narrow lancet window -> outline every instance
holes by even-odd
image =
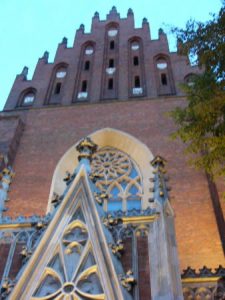
[[[55,95],[56,95],[60,94],[61,88],[61,82],[58,82],[55,87]]]
[[[161,76],[161,84],[163,85],[167,85],[167,78],[166,74],[162,73]]]
[[[113,50],[115,47],[115,42],[114,41],[110,41],[110,50]]]
[[[135,88],[139,88],[140,86],[140,77],[139,76],[135,76],[134,80],[134,84]]]
[[[110,59],[109,62],[109,68],[114,68],[114,59]]]
[[[85,80],[83,81],[82,82],[81,92],[87,92],[87,81]]]
[[[133,64],[134,66],[138,66],[139,64],[139,60],[138,56],[134,56],[133,59]]]
[[[111,77],[108,81],[108,89],[111,90],[113,89],[113,80]]]
[[[90,69],[90,61],[86,61],[84,66],[84,70],[86,70],[86,71]]]

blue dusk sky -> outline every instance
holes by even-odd
[[[53,62],[56,49],[58,44],[64,36],[68,38],[68,47],[72,46],[76,30],[82,22],[85,26],[85,32],[89,32],[92,18],[95,11],[99,12],[101,21],[105,19],[107,14],[112,6],[116,6],[121,17],[126,17],[128,8],[132,8],[134,12],[136,27],[140,27],[142,22],[143,16],[147,18],[150,24],[152,38],[156,39],[158,34],[158,30],[161,26],[166,32],[166,25],[171,25],[184,27],[187,20],[191,18],[203,22],[211,18],[209,13],[217,13],[222,5],[220,0],[190,0],[186,1],[176,0],[113,0],[109,0],[105,1],[101,0],[34,0],[0,0],[0,110],[2,110],[16,75],[21,73],[23,66],[29,67],[29,72],[28,79],[32,78],[33,72],[37,62],[38,58],[42,56],[45,50],[50,52],[49,62]],[[175,42],[169,35],[170,45],[170,49],[174,52]]]

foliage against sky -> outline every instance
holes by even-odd
[[[179,126],[177,131],[172,136],[180,138],[186,145],[186,152],[192,155],[190,160],[196,167],[205,169],[213,177],[220,175],[225,176],[225,54],[225,0],[218,14],[212,16],[210,20],[204,23],[191,20],[187,22],[186,29],[180,29],[176,28],[172,30],[177,34],[177,37],[181,44],[180,49],[181,54],[189,54],[202,69],[203,73],[192,78],[192,84],[184,84],[183,88],[187,95],[187,105],[185,108],[177,107],[171,114],[177,125]]]

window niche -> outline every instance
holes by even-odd
[[[143,83],[145,82],[144,58],[142,42],[142,39],[139,37],[134,37],[128,41],[128,48],[129,58],[128,69],[129,91],[129,96],[131,97],[144,96],[145,92]]]
[[[46,104],[60,104],[62,99],[63,87],[64,86],[67,74],[67,64],[62,63],[62,64],[57,65],[54,69],[52,75],[46,101]]]
[[[111,42],[110,40],[110,46],[109,44],[110,50],[114,50],[115,48],[115,43],[113,39]]]
[[[192,73],[188,74],[184,77],[184,83],[185,83],[190,87],[194,86],[195,77],[198,76],[196,74]]]
[[[88,59],[86,62],[85,60],[84,69],[85,71],[89,71],[90,69],[90,62]]]
[[[119,24],[113,22],[106,25],[105,30],[104,50],[103,61],[103,68],[101,84],[101,100],[108,99],[116,99],[118,96],[118,84],[119,70],[118,66],[119,56]]]
[[[113,80],[111,77],[108,81],[108,90],[113,90],[113,84],[114,86],[113,81]]]
[[[19,98],[19,100],[17,106],[23,107],[27,107],[32,106],[35,100],[36,93],[36,89],[32,88],[29,88],[22,92]]]
[[[73,101],[74,102],[78,102],[87,101],[89,98],[90,94],[90,90],[92,78],[92,74],[94,62],[95,52],[95,44],[93,41],[89,41],[87,42],[81,46],[81,50],[80,54],[79,61],[78,69],[75,81],[76,82],[74,90]]]
[[[134,66],[138,66],[139,64],[139,60],[138,56],[134,56],[133,59],[133,64]]]
[[[172,71],[170,62],[169,57],[168,57],[165,55],[158,55],[155,59],[155,68],[156,72],[155,72],[157,79],[156,77],[158,95],[171,95],[175,94],[175,89],[173,79]]]

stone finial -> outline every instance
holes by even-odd
[[[9,295],[13,288],[15,284],[16,283],[11,280],[12,279],[7,278],[3,278],[2,286],[1,291],[1,293],[2,299],[6,299],[8,295]]]
[[[63,37],[62,42],[62,44],[67,45],[67,43],[68,39],[65,37]]]
[[[79,30],[83,32],[84,32],[85,28],[84,24],[80,24]]]
[[[124,251],[124,245],[121,239],[120,239],[115,243],[117,244],[109,244],[109,246],[112,250],[112,253],[119,257],[120,258]]]
[[[105,226],[109,228],[111,228],[111,227],[119,224],[122,223],[122,219],[116,218],[115,218],[110,214],[108,214],[102,221]]]
[[[111,10],[111,12],[113,12],[117,13],[117,11],[116,6],[113,6]]]
[[[28,67],[24,66],[23,71],[22,69],[21,75],[22,75],[26,78],[28,74]]]
[[[96,202],[101,205],[103,204],[106,199],[107,201],[109,197],[108,194],[107,194],[103,192],[99,193],[95,192],[94,195]]]
[[[151,161],[151,165],[154,167],[159,166],[165,167],[166,161],[164,158],[159,155],[158,155]]]
[[[82,158],[85,158],[89,160],[91,160],[92,156],[96,151],[97,149],[97,145],[88,137],[86,137],[77,145],[76,150],[80,153],[78,157],[79,162]]]
[[[43,60],[44,58],[45,62],[48,62],[49,54],[49,52],[47,51],[45,51],[42,57]]]
[[[99,12],[96,11],[94,14],[94,18],[100,19],[99,18]]]
[[[164,30],[161,28],[159,28],[158,33],[158,35],[162,35],[165,34]]]
[[[143,24],[148,24],[148,22],[147,18],[143,18],[142,23]]]
[[[122,286],[126,288],[128,290],[126,291],[131,291],[133,287],[136,283],[136,281],[133,275],[133,274],[132,270],[129,270],[126,274],[125,276],[120,276],[120,279]]]
[[[5,207],[5,202],[8,201],[8,197],[9,187],[11,183],[12,179],[13,178],[15,174],[12,169],[11,167],[7,167],[5,168],[4,168],[1,174],[0,179],[1,177],[0,186],[0,217],[2,217],[2,213],[7,210]]]
[[[133,10],[130,8],[129,7],[127,14],[127,16],[133,16]]]

